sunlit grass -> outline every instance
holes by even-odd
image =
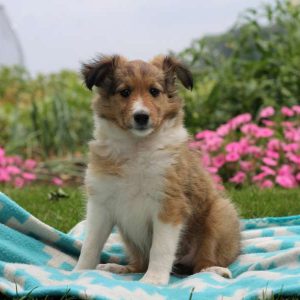
[[[10,188],[8,187],[2,188],[2,191],[8,195],[25,209],[44,222],[56,228],[65,232],[69,230],[78,222],[84,218],[85,212],[84,205],[85,199],[82,188],[78,186],[64,188],[64,191],[70,196],[67,198],[62,198],[58,200],[48,200],[48,194],[58,189],[53,186],[46,186],[34,185],[23,189]],[[249,188],[238,189],[228,188],[228,194],[239,209],[241,217],[246,218],[253,218],[271,216],[286,216],[300,214],[300,189],[295,189],[287,190],[279,188],[261,190],[255,187],[247,187]]]

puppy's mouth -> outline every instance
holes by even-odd
[[[148,135],[153,132],[153,127],[151,126],[144,126],[136,125],[132,127],[131,126],[130,130],[134,135],[140,137],[144,137]]]

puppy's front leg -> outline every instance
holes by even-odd
[[[112,229],[113,225],[111,218],[104,205],[96,201],[98,200],[89,199],[87,206],[86,237],[83,243],[79,260],[74,270],[74,271],[86,269],[95,269],[99,261],[99,257],[102,249]]]
[[[141,282],[153,284],[167,284],[169,281],[170,274],[173,264],[182,227],[182,225],[176,225],[172,224],[164,223],[157,218],[153,222],[153,235],[152,246],[150,252],[149,265],[147,271],[141,280]]]

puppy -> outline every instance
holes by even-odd
[[[240,248],[240,237],[238,216],[235,208],[231,202],[217,191],[209,175],[201,166],[198,153],[188,147],[189,136],[183,124],[184,113],[182,101],[177,94],[176,81],[181,82],[185,88],[192,89],[193,84],[192,75],[186,67],[174,58],[158,56],[148,63],[140,60],[129,61],[121,56],[106,56],[83,65],[82,73],[87,87],[91,89],[95,86],[98,92],[92,104],[95,124],[94,139],[89,144],[89,162],[85,178],[85,184],[88,197],[86,229],[87,235],[83,243],[80,257],[75,270],[90,269],[98,269],[122,274],[132,272],[146,272],[140,281],[152,284],[168,284],[170,272],[190,274],[203,271],[213,271],[230,278],[230,271],[226,268],[238,255]],[[129,262],[126,266],[110,263],[98,265],[99,255],[112,229],[116,224],[128,250]]]

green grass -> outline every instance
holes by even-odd
[[[7,187],[0,188],[5,193],[17,202],[21,206],[41,220],[50,225],[62,231],[66,232],[72,228],[75,224],[84,218],[84,195],[81,187],[66,187],[64,189],[70,198],[62,198],[58,200],[48,200],[48,193],[57,190],[52,186],[46,186],[34,185],[22,189],[18,189]],[[300,214],[300,189],[286,190],[278,188],[263,190],[253,187],[238,189],[229,188],[227,193],[240,210],[241,217],[246,218],[252,218],[270,216],[286,216]]]
[[[67,187],[62,189],[68,194],[69,198],[59,198],[59,200],[48,200],[48,193],[57,191],[57,188],[53,186],[45,186],[33,185],[22,189],[18,189],[9,187],[0,187],[0,191],[5,193],[22,207],[44,222],[62,231],[67,232],[75,225],[84,218],[85,211],[84,206],[84,195],[82,187]]]
[[[300,214],[300,189],[292,189],[288,190],[279,188],[267,189],[262,190],[255,187],[247,187],[249,188],[237,189],[232,188],[228,190],[228,194],[240,210],[241,216],[245,218],[252,218],[272,216],[276,217],[281,216],[288,216]]]

